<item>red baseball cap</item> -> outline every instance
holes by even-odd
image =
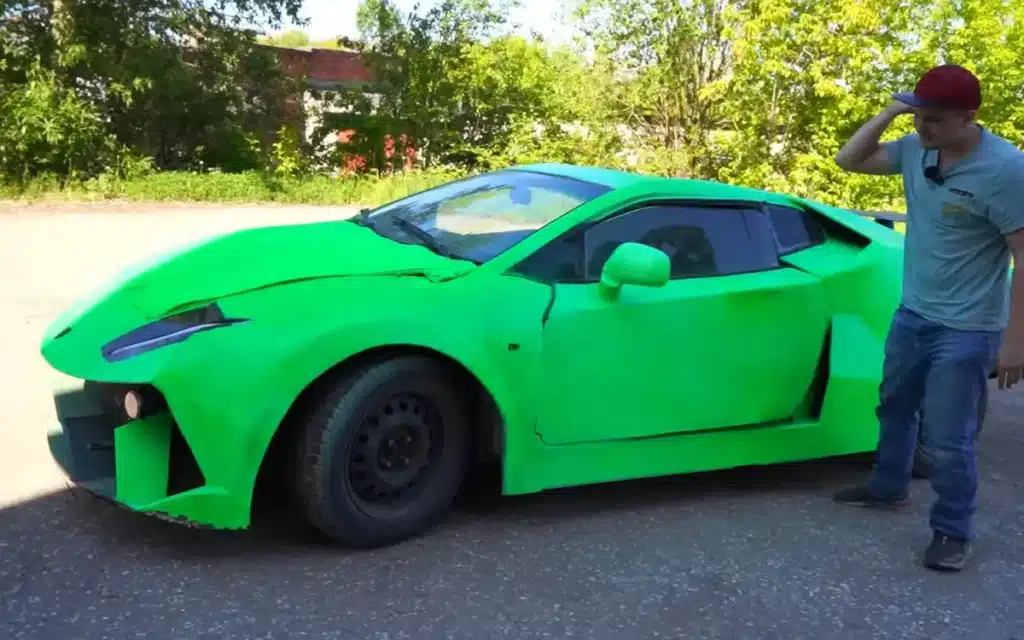
[[[893,98],[910,106],[964,110],[977,110],[982,102],[980,82],[976,76],[968,70],[958,65],[941,65],[931,69],[920,78],[913,92],[895,93]]]

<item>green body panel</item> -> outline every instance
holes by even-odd
[[[117,478],[129,480],[118,484],[115,499],[135,507],[142,507],[165,498],[169,472],[166,462],[170,454],[171,432],[171,415],[165,412],[145,419],[130,422],[114,431],[114,442]]]
[[[346,221],[252,229],[203,240],[135,267],[58,318],[43,335],[42,355],[52,367],[77,379],[122,385],[152,385],[165,399],[170,411],[113,425],[115,492],[109,496],[131,508],[228,529],[248,526],[254,484],[272,439],[299,395],[322,375],[361,353],[381,347],[418,347],[458,362],[479,381],[499,411],[504,493],[517,494],[564,486],[872,451],[878,437],[874,412],[887,324],[898,302],[902,245],[899,234],[848,212],[781,195],[707,182],[652,178],[592,168],[534,165],[520,168],[598,182],[615,190],[572,210],[482,265],[444,257],[422,246],[402,244]],[[671,281],[659,287],[624,286],[611,298],[597,284],[548,284],[515,274],[514,266],[565,232],[639,203],[681,198],[802,204],[844,231],[822,244],[784,257],[782,268],[761,273]],[[225,316],[246,321],[193,334],[187,339],[112,363],[102,357],[101,346],[153,320],[216,301]],[[176,431],[187,445],[201,473],[201,483],[171,492],[171,438]],[[87,419],[84,407],[73,414],[57,412],[62,425],[51,438],[55,458],[74,476],[69,450],[84,458],[82,441],[58,443]]]
[[[65,347],[51,352],[47,350],[58,333],[73,325],[79,340],[107,340],[146,322],[188,306],[275,285],[315,279],[359,275],[422,275],[439,280],[455,276],[474,267],[471,263],[443,258],[423,247],[396,243],[380,237],[368,229],[343,221],[256,228],[206,239],[160,255],[126,269],[123,274],[61,314],[49,327],[43,337],[43,355],[56,369],[62,369],[61,357],[75,353],[75,368],[81,368],[80,354]],[[106,366],[94,348],[95,366]],[[100,380],[108,369],[94,373]]]
[[[546,446],[532,441],[514,460],[517,473],[507,472],[506,493],[528,493],[558,487],[715,470],[740,466],[773,464],[872,451],[877,445],[877,426],[874,413],[880,369],[875,362],[881,358],[883,340],[868,329],[860,317],[835,318],[832,327],[833,344],[847,339],[862,340],[857,348],[831,354],[827,362],[832,370],[820,418],[788,421],[781,424],[753,425],[728,429],[624,440],[613,439],[563,446]],[[743,403],[744,384],[736,384],[730,401]]]
[[[595,285],[557,285],[555,302],[545,325],[541,372],[544,389],[537,429],[545,444],[567,444],[610,439],[623,439],[716,429],[787,419],[803,403],[822,352],[828,322],[821,280],[793,268],[735,276],[674,280],[661,287],[626,287],[615,301],[594,294]],[[730,336],[730,340],[708,340],[706,336]]]

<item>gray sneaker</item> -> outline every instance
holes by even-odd
[[[972,547],[969,541],[964,540],[936,531],[932,540],[925,553],[923,563],[925,567],[939,571],[959,571],[963,569],[972,554]]]

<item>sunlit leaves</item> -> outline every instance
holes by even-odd
[[[3,17],[17,18],[0,22],[0,46],[5,64],[0,71],[0,91],[21,92],[36,59],[52,80],[55,91],[97,115],[102,126],[121,146],[154,159],[158,167],[173,168],[216,165],[226,168],[255,168],[261,159],[253,151],[252,140],[280,114],[281,77],[272,58],[253,49],[254,35],[241,27],[248,25],[279,25],[284,18],[296,19],[302,0],[48,0],[3,4]],[[32,114],[23,114],[27,123],[36,121]]]

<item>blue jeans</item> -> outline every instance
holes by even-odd
[[[937,496],[930,513],[930,525],[933,530],[966,540],[975,539],[973,517],[977,507],[976,497],[978,484],[974,436],[978,427],[980,399],[996,361],[1002,340],[1002,331],[966,331],[952,329],[930,321],[901,306],[894,315],[885,346],[885,358],[877,412],[880,428],[877,465],[869,481],[869,489],[878,496],[901,498],[907,496],[917,436],[919,411],[935,466],[930,477],[931,485]]]

